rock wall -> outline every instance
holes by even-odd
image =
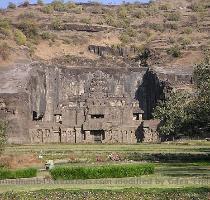
[[[9,121],[9,126],[7,130],[9,143],[51,143],[55,142],[80,143],[85,143],[97,141],[109,143],[135,143],[143,140],[143,121],[151,119],[152,112],[158,101],[165,98],[165,93],[171,86],[168,82],[174,83],[172,85],[186,83],[191,84],[191,79],[190,75],[173,74],[161,73],[145,67],[123,66],[111,66],[102,65],[103,61],[99,67],[96,61],[93,66],[89,60],[85,66],[62,64],[35,64],[31,66],[31,70],[28,76],[26,88],[22,86],[22,92],[14,93],[5,93],[0,95],[0,119],[4,119]],[[149,135],[147,141],[152,139]]]

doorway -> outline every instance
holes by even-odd
[[[105,138],[105,131],[103,130],[94,130],[90,131],[90,134],[93,135],[94,142],[97,143],[102,143],[102,140],[106,139]]]

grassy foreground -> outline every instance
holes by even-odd
[[[59,189],[53,190],[42,190],[27,192],[9,192],[0,194],[0,199],[9,200],[13,199],[14,200],[29,200],[27,199],[33,200],[37,199],[42,200],[49,199],[54,200],[54,199],[58,200],[60,199],[64,200],[69,199],[75,200],[88,199],[94,200],[95,199],[108,200],[112,199],[119,200],[146,200],[144,199],[151,200],[205,200],[209,200],[210,194],[210,188],[195,188],[173,189],[149,189],[143,190],[139,188],[128,188],[130,189],[118,190],[84,190],[76,191]]]

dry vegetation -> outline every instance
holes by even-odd
[[[156,64],[163,64],[183,66],[184,65],[191,65],[203,58],[201,55],[204,50],[209,49],[210,43],[209,37],[210,25],[210,18],[209,14],[210,0],[178,0],[174,1],[164,0],[159,0],[148,5],[132,4],[116,6],[107,6],[96,3],[84,5],[79,5],[72,3],[63,3],[60,1],[55,1],[51,4],[45,5],[39,0],[36,5],[29,5],[27,1],[22,5],[18,7],[10,3],[7,10],[1,10],[0,17],[0,63],[6,60],[10,61],[12,57],[21,52],[24,46],[23,54],[28,56],[28,58],[49,60],[54,57],[59,57],[65,55],[71,55],[97,59],[98,55],[91,54],[88,50],[88,45],[95,45],[115,47],[120,47],[131,46],[142,51],[145,47],[151,49],[159,54],[159,58]],[[78,25],[93,25],[107,28],[98,32],[81,31],[65,28],[72,23]],[[196,57],[200,59],[192,59]]]

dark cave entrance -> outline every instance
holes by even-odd
[[[105,131],[103,130],[91,130],[90,132],[91,136],[92,134],[94,138],[94,142],[97,143],[102,143],[102,140],[106,139],[105,138]]]

